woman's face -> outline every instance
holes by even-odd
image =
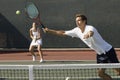
[[[35,27],[36,25],[36,23],[33,23],[32,26]]]

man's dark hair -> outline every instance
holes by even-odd
[[[87,17],[85,15],[81,14],[76,14],[76,19],[78,17],[82,17],[80,18],[84,21],[86,21],[85,25],[86,23],[87,25]]]

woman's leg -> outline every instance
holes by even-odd
[[[37,47],[40,58],[40,62],[43,62],[43,54],[41,49],[41,45],[38,45],[38,49]]]
[[[34,46],[30,45],[29,50],[29,51],[32,55],[33,61],[37,60],[36,59],[36,55],[34,53]]]

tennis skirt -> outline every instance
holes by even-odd
[[[30,45],[33,46],[43,45],[42,44],[42,39],[36,40],[36,41],[33,39]]]

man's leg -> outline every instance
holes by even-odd
[[[109,75],[105,73],[105,69],[98,69],[98,73],[99,77],[103,79],[104,80],[112,80],[111,76],[109,76]]]
[[[116,52],[114,48],[111,49],[111,50],[107,52],[107,56],[109,57],[109,62],[112,63],[119,63],[119,60],[118,60]],[[114,68],[114,69],[117,73],[117,75],[120,75],[120,68]]]
[[[120,68],[114,68],[115,72],[116,71],[118,76],[120,76]]]

